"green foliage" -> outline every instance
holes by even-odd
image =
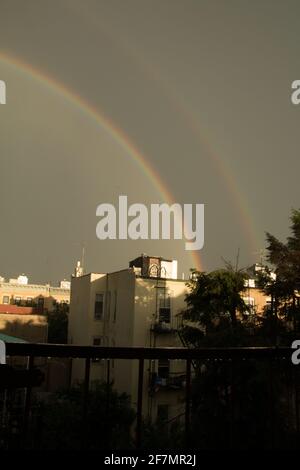
[[[204,449],[249,449],[286,448],[293,447],[295,434],[294,422],[289,414],[290,408],[288,389],[285,376],[288,372],[285,364],[276,363],[276,370],[273,364],[263,361],[206,361],[197,372],[193,385],[192,394],[192,419],[191,448]],[[272,383],[270,380],[272,373]]]
[[[96,450],[119,449],[132,447],[131,436],[131,428],[136,414],[130,406],[129,397],[125,394],[120,394],[113,390],[111,386],[96,381],[89,392],[87,413],[85,421],[83,414],[83,386],[74,387],[68,391],[54,394],[47,403],[43,402],[39,403],[39,434],[40,448],[46,449],[79,450],[83,448]]]
[[[67,344],[68,334],[68,319],[69,305],[64,303],[62,304],[56,304],[56,308],[53,312],[49,312],[47,316],[48,318],[48,342],[58,344]]]
[[[191,448],[204,449],[265,449],[274,446],[278,448],[288,448],[295,437],[294,423],[287,411],[291,409],[287,364],[278,363],[274,371],[274,365],[266,361],[245,360],[241,359],[227,360],[194,361],[195,375],[192,388],[192,427],[190,443]],[[188,308],[182,314],[183,321],[180,333],[189,347],[211,347],[262,346],[272,345],[279,334],[286,334],[286,326],[283,321],[272,316],[259,317],[247,314],[247,306],[242,297],[245,290],[246,273],[228,268],[206,273],[199,273],[189,284],[190,290],[186,297]],[[264,270],[260,277],[261,286],[272,288],[270,273]]]
[[[185,437],[184,426],[178,421],[174,420],[173,422],[169,423],[144,423],[143,430],[143,436],[142,443],[143,449],[155,449],[157,453],[161,449],[165,454],[167,450],[178,450],[184,448],[185,441]]]
[[[239,331],[241,327],[240,317],[247,313],[248,308],[243,299],[242,294],[245,289],[245,281],[246,275],[244,272],[235,270],[229,265],[226,269],[221,269],[208,273],[198,273],[195,279],[187,283],[190,290],[186,297],[186,301],[188,308],[182,313],[183,325],[181,332],[187,342],[197,346],[203,345],[207,342],[207,338],[214,336],[217,344],[219,332],[224,340],[224,333],[233,339],[239,335]]]
[[[294,329],[299,328],[300,310],[300,304],[299,300],[300,292],[300,210],[293,210],[291,217],[291,234],[287,239],[286,243],[281,242],[275,237],[267,232],[267,239],[268,261],[273,265],[276,278],[272,278],[270,274],[270,270],[266,270],[265,273],[261,273],[259,281],[260,287],[267,295],[271,296],[272,302],[269,314],[277,316],[283,316],[288,320],[292,320]]]

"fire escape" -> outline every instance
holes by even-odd
[[[173,335],[178,332],[171,315],[171,298],[167,288],[167,277],[165,269],[158,264],[149,265],[149,278],[155,278],[155,310],[150,329],[150,347],[159,347],[158,341],[162,336]],[[171,374],[169,368],[169,360],[159,360],[157,372],[156,369],[156,361],[150,361],[149,366],[149,406],[148,410],[149,418],[152,418],[153,399],[155,394],[160,390],[179,390],[183,388],[185,381],[185,374],[176,373]]]

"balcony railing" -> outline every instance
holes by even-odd
[[[178,385],[183,386],[185,401],[184,425],[186,436],[188,442],[191,423],[192,383],[192,361],[196,361],[200,364],[209,363],[225,363],[231,365],[253,360],[258,361],[266,361],[270,366],[270,373],[268,377],[270,394],[270,406],[273,407],[274,381],[276,370],[275,363],[283,361],[295,370],[295,366],[291,365],[291,358],[292,350],[288,348],[206,348],[200,349],[170,348],[108,347],[41,344],[21,343],[7,343],[6,350],[8,358],[27,357],[27,369],[31,372],[34,368],[36,358],[69,358],[73,359],[80,358],[85,360],[85,365],[83,395],[83,423],[87,415],[91,368],[91,363],[96,358],[103,359],[138,360],[138,369],[136,421],[135,443],[138,449],[142,443],[142,416],[145,372],[145,361],[162,359],[185,360],[185,373],[179,379]],[[29,384],[26,389],[25,402],[23,411],[24,423],[22,437],[25,441],[30,417],[32,388]],[[297,434],[299,431],[299,409],[298,387],[296,381],[293,396],[295,412],[295,423]],[[232,380],[232,373],[229,380]]]
[[[165,334],[172,333],[176,332],[176,329],[172,327],[173,326],[169,323],[163,322],[164,321],[160,321],[152,324],[151,329],[154,332],[158,334]]]

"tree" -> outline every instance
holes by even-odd
[[[223,448],[247,449],[252,448],[267,448],[273,444],[273,434],[276,434],[276,445],[284,447],[290,445],[289,438],[293,435],[292,420],[287,417],[287,392],[281,377],[286,372],[282,365],[277,364],[276,377],[272,378],[272,387],[270,387],[270,365],[267,361],[247,360],[241,355],[239,358],[227,360],[204,360],[194,362],[194,377],[192,389],[191,438],[191,447],[200,449]],[[252,346],[268,344],[269,338],[264,336],[264,323],[259,321],[255,315],[246,315],[248,308],[243,299],[247,276],[246,272],[238,270],[227,264],[227,269],[221,269],[208,273],[197,273],[188,284],[190,290],[186,297],[187,309],[182,313],[183,325],[180,333],[189,347],[223,347]],[[276,390],[276,396],[271,390]]]
[[[248,307],[243,299],[242,295],[245,290],[245,285],[246,273],[241,270],[234,269],[228,262],[226,268],[217,270],[210,273],[196,273],[188,284],[190,290],[185,299],[188,307],[182,314],[183,326],[181,333],[187,342],[197,346],[204,344],[213,336],[216,344],[217,338],[221,334],[223,341],[226,334],[230,337],[234,343],[239,330],[241,327],[241,320],[248,309]]]
[[[131,407],[128,395],[113,390],[111,385],[104,384],[96,381],[92,385],[88,395],[87,413],[85,419],[83,415],[83,385],[75,386],[68,390],[55,393],[47,401],[40,402],[35,405],[37,411],[36,428],[31,435],[36,437],[32,444],[33,448],[65,450],[78,450],[85,448],[90,450],[131,448],[133,444],[131,430],[135,417],[135,412]]]
[[[284,316],[293,321],[294,331],[298,328],[300,313],[299,292],[300,294],[300,210],[293,210],[291,216],[291,234],[287,239],[286,243],[281,242],[274,236],[267,232],[267,241],[268,261],[272,264],[275,276],[271,276],[271,270],[267,269],[259,275],[259,283],[262,290],[271,297],[271,307],[269,313],[276,318]]]
[[[48,342],[58,344],[67,344],[68,328],[68,319],[69,305],[65,303],[61,303],[56,305],[54,311],[47,314],[48,320]]]

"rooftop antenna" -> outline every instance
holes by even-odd
[[[237,273],[238,269],[239,261],[240,253],[240,249],[239,247],[237,252],[236,263],[235,270]]]
[[[81,266],[84,274],[84,269],[85,253],[85,247],[83,243],[82,247],[82,251],[81,262]]]

